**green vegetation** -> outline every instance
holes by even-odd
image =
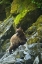
[[[32,3],[36,4],[37,8],[41,8],[42,10],[42,0],[32,0]]]
[[[22,18],[26,15],[27,11],[28,10],[24,10],[23,12],[18,15],[17,16],[14,21],[15,23],[16,26],[18,24],[21,19],[22,21]]]
[[[28,8],[28,6],[31,2],[31,0],[13,0],[11,7],[11,13],[19,13],[23,11],[23,10]]]
[[[42,0],[0,0],[0,5],[4,6],[2,7],[5,8],[6,14],[6,18],[11,14],[15,14],[20,13],[20,16],[22,12],[28,9],[30,12],[31,7],[33,7],[33,5],[35,10],[35,7],[38,8],[42,8]]]
[[[32,26],[28,28],[26,32],[26,36],[30,38],[29,39],[28,44],[37,43],[38,42],[42,42],[42,14],[37,20],[36,22],[32,24]]]
[[[41,44],[42,40],[42,17],[41,12],[42,14],[41,10],[42,12],[42,0],[0,0],[0,18],[1,16],[0,20],[0,45],[2,49],[2,51],[6,51],[7,48],[8,50],[8,48],[10,44],[9,45],[10,38],[15,32],[16,28],[20,27],[21,25],[21,27],[24,31],[26,35],[28,40],[27,43],[28,44],[36,43],[40,42]],[[17,58],[21,58],[20,57],[19,53],[18,55],[16,55]],[[3,18],[3,20],[1,20],[2,16]],[[5,14],[5,18],[4,16]],[[13,27],[14,27],[14,28],[13,29]]]

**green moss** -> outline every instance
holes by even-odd
[[[27,36],[29,39],[30,40],[26,43],[32,44],[33,43],[42,42],[42,14],[37,20],[36,22],[32,24],[32,26],[28,28],[26,32]]]
[[[32,26],[27,29],[26,34],[26,35],[29,39],[27,43],[30,44],[35,43],[42,42],[42,14],[37,20],[36,22],[32,24]]]
[[[41,8],[42,10],[42,0],[32,0],[32,3],[36,4],[37,8]]]
[[[16,27],[22,26],[24,30],[26,29],[25,27],[27,26],[28,23],[28,20],[30,20],[30,18],[27,18],[27,16],[26,15],[28,15],[28,13],[33,10],[37,7],[33,6],[33,4],[30,3],[28,6],[28,7],[23,9],[23,11],[21,13],[16,16],[16,18],[14,19],[14,22],[13,25],[14,25],[15,22],[15,25]],[[26,19],[27,18],[27,21],[25,21]],[[26,17],[25,16],[26,16]],[[23,26],[24,26],[24,27]],[[25,29],[24,28],[25,28]]]
[[[36,29],[37,32],[37,30],[41,30],[42,28],[42,14],[37,20],[35,23],[33,23],[31,27],[29,27],[27,31],[32,31],[33,33]]]
[[[20,57],[19,53],[17,56],[16,54],[16,58],[20,58]]]
[[[37,43],[39,39],[37,36],[35,37],[34,37],[30,39],[29,40],[27,43],[28,44]]]
[[[6,51],[6,48],[7,50],[10,44],[9,43],[8,44],[9,40],[8,38],[1,47],[3,51]]]
[[[38,35],[40,35],[41,37],[42,33],[42,27],[40,27],[36,30],[38,31]]]
[[[22,21],[22,18],[26,15],[27,11],[28,10],[24,10],[23,12],[18,15],[17,16],[14,21],[15,25],[17,25],[18,24],[21,19]]]
[[[38,29],[41,25],[42,27],[42,14],[33,25],[37,26]]]
[[[28,6],[31,2],[31,0],[13,0],[11,7],[11,11],[9,12],[14,13],[19,13],[23,11],[23,10],[28,8]]]
[[[32,27],[28,28],[26,32],[30,35],[33,34],[34,31],[36,31],[36,26],[30,26]]]

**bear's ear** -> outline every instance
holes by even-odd
[[[22,31],[24,30],[21,28],[21,25],[18,29]]]
[[[22,29],[20,26],[19,29]]]
[[[22,28],[20,27],[15,29],[17,30],[16,31],[21,29],[22,31]]]

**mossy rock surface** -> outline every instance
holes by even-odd
[[[21,13],[25,8],[26,10],[31,2],[31,0],[20,0],[16,1],[18,0],[13,0],[12,4],[11,5],[11,11],[9,12],[14,13]],[[30,7],[29,6],[29,8],[30,8]]]
[[[10,11],[11,14],[17,14],[17,16],[15,18],[14,22],[13,22],[13,26],[15,22],[15,25],[17,28],[21,26],[24,29],[24,31],[33,24],[32,23],[34,23],[40,15],[41,14],[41,10],[37,9],[36,5],[33,3],[31,2],[31,0],[23,0],[23,1],[22,0],[19,0],[17,1],[17,0],[13,0],[12,5],[11,5],[11,11]],[[18,14],[17,13],[18,13]]]
[[[16,28],[20,27],[21,26],[24,30],[24,31],[29,27],[33,24],[31,23],[34,23],[37,19],[41,13],[42,12],[38,9],[37,9],[36,5],[31,2],[31,0],[25,0],[21,1],[23,0],[16,1],[18,0],[13,0],[11,7],[11,9],[10,13],[14,15],[14,14],[18,14],[17,15],[14,20],[13,25],[15,24]]]
[[[29,38],[28,43],[29,44],[35,43],[39,42],[42,43],[42,15],[40,16],[39,17],[36,22],[32,24],[32,26],[28,28],[26,32],[26,36]]]
[[[16,17],[13,24],[15,23],[15,25],[17,28],[21,26],[24,30],[24,31],[29,27],[35,22],[36,22],[37,18],[40,16],[41,12],[39,9],[34,9],[36,10],[24,10],[23,12],[16,16]]]

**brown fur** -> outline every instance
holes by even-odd
[[[21,45],[25,44],[27,40],[25,35],[22,29],[21,28],[17,28],[19,29],[16,29],[16,34],[15,34],[11,37],[10,42],[9,52],[10,52],[11,54],[12,50],[14,50]]]

